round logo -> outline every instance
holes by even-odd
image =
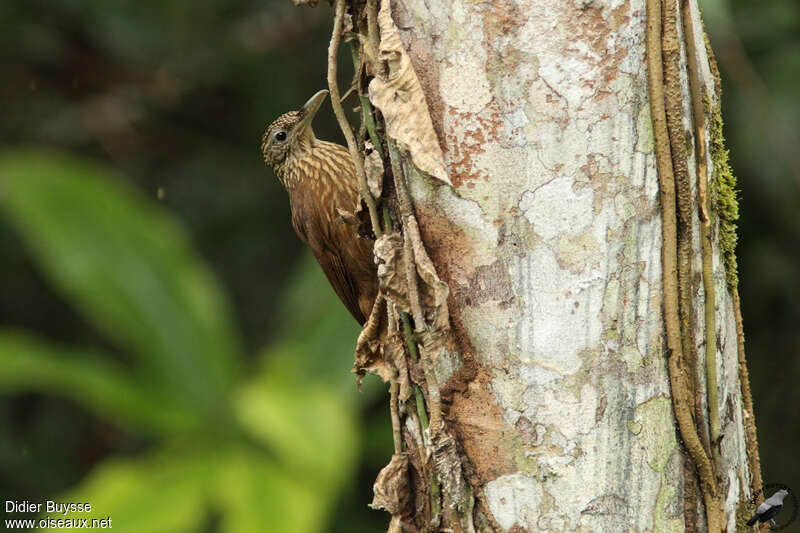
[[[784,484],[765,484],[759,492],[753,495],[750,501],[753,506],[753,518],[767,525],[771,531],[775,531],[783,529],[787,527],[797,519],[799,509],[797,496],[789,487]],[[759,495],[764,494],[764,503],[774,496],[777,496],[776,502],[780,501],[779,491],[784,491],[789,494],[784,494],[782,499],[781,506],[776,512],[766,508],[761,515],[757,514],[756,502]]]

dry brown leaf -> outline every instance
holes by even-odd
[[[378,264],[377,271],[380,291],[389,301],[399,309],[406,312],[410,311],[408,299],[408,289],[405,271],[406,258],[404,253],[402,236],[398,233],[385,234],[376,240],[374,249]]]
[[[423,346],[429,353],[434,354],[443,347],[449,327],[449,313],[447,303],[449,288],[437,275],[434,267],[421,242],[415,239],[412,245],[416,262],[416,271],[422,282],[418,288],[422,306],[429,326],[423,335]],[[384,234],[375,243],[375,255],[378,261],[378,277],[381,294],[401,311],[410,312],[411,308],[409,300],[408,280],[405,274],[406,261],[408,260],[403,244],[403,237],[398,233]],[[415,221],[411,219],[409,224],[416,225]]]
[[[420,289],[420,297],[424,299],[421,304],[424,310],[435,312],[435,317],[427,317],[434,331],[443,331],[449,327],[449,312],[447,304],[447,298],[449,294],[449,286],[439,278],[435,268],[419,237],[412,239],[412,246],[418,274],[423,281],[423,285]],[[407,230],[408,234],[419,236],[419,229],[415,218],[411,217],[408,222],[409,226]]]
[[[394,515],[400,515],[407,509],[410,497],[408,470],[408,457],[405,453],[393,454],[390,463],[381,470],[374,484],[374,497],[370,507],[377,510],[383,509]]]
[[[388,528],[387,533],[403,533],[404,530],[401,517],[397,516],[393,516],[391,520]]]
[[[422,88],[400,38],[397,28],[392,20],[389,0],[382,0],[377,19],[380,30],[379,56],[381,61],[385,61],[388,67],[388,74],[375,76],[369,85],[369,99],[382,112],[388,136],[395,140],[402,148],[408,151],[415,166],[421,171],[433,178],[452,186],[444,164],[443,154],[434,130]]]
[[[390,334],[384,347],[384,358],[388,361],[392,361],[397,371],[397,382],[399,387],[398,396],[399,400],[403,403],[407,402],[412,397],[412,391],[410,382],[407,362],[404,349],[404,340],[399,331]]]
[[[357,36],[353,33],[354,29],[353,18],[351,14],[347,12],[345,12],[342,18],[342,31],[343,39],[346,43],[352,40]]]
[[[367,154],[365,158],[365,170],[367,178],[367,182],[370,193],[374,198],[381,198],[384,172],[383,162],[379,153],[375,150],[370,141],[365,142],[365,153]]]
[[[373,236],[371,222],[369,218],[369,214],[362,201],[354,213],[341,208],[337,208],[337,221],[345,224],[351,227],[352,229],[358,236],[363,237],[372,238]]]
[[[359,375],[358,384],[360,388],[363,375],[367,372],[377,375],[385,382],[389,381],[393,375],[392,365],[383,358],[383,350],[387,334],[385,304],[383,298],[379,296],[376,301],[365,325],[359,335],[356,346],[353,371]]]

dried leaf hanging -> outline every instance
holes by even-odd
[[[400,38],[397,28],[392,20],[389,0],[382,0],[377,19],[380,28],[379,59],[386,62],[387,68],[386,74],[378,74],[369,84],[369,99],[381,112],[385,122],[387,134],[409,153],[415,166],[427,175],[451,186],[452,185],[446,170],[442,151],[435,133],[422,88]]]

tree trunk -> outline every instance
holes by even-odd
[[[508,0],[486,3],[383,0],[380,16],[353,17],[380,27],[379,38],[362,28],[361,50],[371,60],[381,59],[368,95],[383,116],[390,150],[403,156],[392,160],[398,196],[407,177],[414,214],[400,216],[406,241],[417,227],[439,277],[447,283],[452,347],[431,352],[425,373],[409,371],[430,412],[431,426],[402,421],[404,445],[396,443],[411,459],[413,503],[384,504],[395,516],[393,531],[449,528],[455,531],[739,531],[761,484],[751,402],[744,363],[734,255],[735,194],[721,135],[718,77],[695,1]],[[405,54],[413,65],[435,133],[427,138],[424,120],[393,108],[412,98],[387,98],[386,87],[399,77]],[[389,301],[406,308],[419,332],[429,316],[389,297]],[[411,452],[414,440],[424,442],[433,466],[426,469],[426,452]],[[437,158],[437,137],[444,176],[423,156]],[[448,474],[463,476],[468,483],[456,491]],[[454,458],[442,459],[448,438],[454,439]],[[390,493],[388,467],[376,488]],[[395,472],[405,469],[405,459],[392,462]],[[452,187],[436,184],[430,177],[452,181]],[[402,44],[388,42],[395,32]],[[404,119],[405,135],[395,126]],[[424,364],[426,340],[420,343]]]

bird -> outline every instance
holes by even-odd
[[[268,126],[262,138],[261,145],[264,160],[273,170],[288,194],[291,212],[291,223],[300,239],[308,245],[337,295],[356,320],[363,326],[370,314],[378,292],[377,269],[374,260],[374,236],[363,236],[354,221],[361,204],[355,168],[349,150],[338,144],[317,139],[312,128],[312,122],[328,94],[328,90],[319,90],[298,110],[282,114]]]
[[[747,523],[748,526],[752,526],[758,521],[762,523],[767,522],[779,514],[782,508],[784,498],[788,494],[788,490],[782,489],[776,492],[761,504],[760,504],[755,513]]]

